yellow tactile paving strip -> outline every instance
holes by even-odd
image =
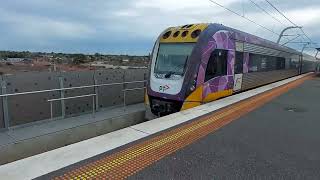
[[[257,96],[240,102],[201,118],[197,120],[154,137],[116,153],[104,157],[98,160],[68,172],[53,179],[124,179],[134,174],[140,170],[146,167],[168,155],[186,146],[211,133],[243,115],[253,110],[294,87],[298,86],[307,79],[312,78],[308,76]]]

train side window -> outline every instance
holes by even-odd
[[[220,50],[216,49],[218,50],[213,51],[208,62],[206,70],[205,81],[207,81],[215,77],[227,75],[227,51],[225,50]]]
[[[290,69],[291,68],[291,64],[292,60],[291,58],[286,58],[285,63],[285,69]]]
[[[242,74],[243,72],[243,61],[244,53],[242,52],[238,52],[237,50],[236,55],[234,69],[235,70],[235,74]]]
[[[260,55],[260,64],[261,62],[260,66],[260,70],[258,71],[268,71],[267,61],[268,62],[267,56],[264,56]]]
[[[285,69],[285,58],[279,57],[277,59],[276,69],[278,70]]]
[[[267,65],[268,69],[267,67],[268,71],[272,71],[276,69],[276,57],[270,56],[268,56],[268,60]]]
[[[277,70],[286,69],[286,59],[282,57],[278,57],[262,55],[258,54],[250,54],[249,67],[249,72],[263,72]]]
[[[252,72],[258,72],[260,69],[261,61],[260,59],[260,55],[254,54],[249,54],[249,73]]]

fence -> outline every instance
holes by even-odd
[[[68,117],[90,112],[94,113],[102,109],[107,108],[143,102],[144,96],[144,91],[146,75],[146,69],[133,69],[123,70],[118,69],[114,70],[91,71],[77,72],[25,73],[14,75],[1,76],[1,92],[0,99],[2,102],[0,105],[0,129],[21,125],[48,119]]]

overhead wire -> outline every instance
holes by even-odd
[[[264,0],[273,8],[282,16],[287,20],[293,25],[298,27],[298,25],[291,20],[274,5],[268,0]],[[315,44],[317,43],[314,43],[311,39],[305,32],[302,28],[299,28],[304,35],[311,43]]]
[[[237,15],[238,16],[243,18],[260,27],[270,32],[279,36],[280,34],[274,31],[273,30],[266,27],[262,25],[247,17],[242,15],[237,12],[226,7],[215,1],[211,0],[208,0],[211,2],[222,8],[223,8],[228,11],[232,13]]]
[[[280,34],[271,29],[264,26],[245,16],[227,7],[226,7],[219,3],[213,0],[209,0],[209,1],[222,8],[240,17],[245,19],[258,26],[278,36],[280,36]],[[291,40],[289,39],[285,37],[288,41]],[[267,13],[269,14],[268,11]]]
[[[272,7],[281,15],[286,19],[292,24],[295,26],[299,26],[293,22],[287,17],[277,8],[268,0],[264,0]]]
[[[263,8],[258,4],[252,0],[249,0],[249,1],[261,10],[275,20],[284,26],[287,26],[285,24],[278,19],[272,15],[266,10]]]
[[[270,5],[268,2],[264,1],[266,6],[265,7],[266,11],[268,11],[276,17],[281,21],[283,20],[276,15],[280,15],[278,14],[280,13],[271,6]],[[295,36],[300,36],[299,40],[302,41],[307,41],[304,36],[304,33],[303,35],[299,35],[302,34],[301,30],[299,29],[291,29],[290,31],[291,33],[295,33],[294,37]],[[292,25],[290,25],[291,23],[289,22],[290,24],[285,23],[284,21],[285,27],[288,27]],[[279,16],[283,17],[282,15]],[[287,35],[282,35],[285,36]]]
[[[240,13],[239,13],[213,0],[208,0],[212,3],[234,14],[240,17],[245,19],[250,22],[272,33],[276,35],[280,36],[280,34],[269,28],[264,26],[249,18],[244,15],[244,11],[242,16]],[[260,6],[252,0],[248,0],[251,2],[261,10],[283,25],[286,25],[283,23],[277,18],[272,15],[266,10]],[[287,17],[277,8],[269,1],[268,0],[264,0],[272,7],[281,15],[286,18],[289,22],[295,26],[298,26]],[[299,28],[303,34],[303,36],[302,36],[297,33],[298,34],[296,38],[293,39],[300,37],[305,41],[304,35],[310,42],[308,45],[313,44],[317,44],[313,42],[304,31],[302,28]],[[291,40],[290,39],[285,37],[288,41],[288,42],[282,45],[281,44],[279,45],[283,46],[289,42],[293,41]],[[301,40],[300,42],[302,42]]]

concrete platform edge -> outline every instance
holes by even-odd
[[[115,131],[133,125],[140,123],[144,120],[144,110],[140,108],[140,110],[126,114],[90,123],[85,124],[62,130],[45,134],[38,136],[17,141],[0,146],[0,163],[1,165],[38,154],[52,150],[75,143],[95,137]]]

